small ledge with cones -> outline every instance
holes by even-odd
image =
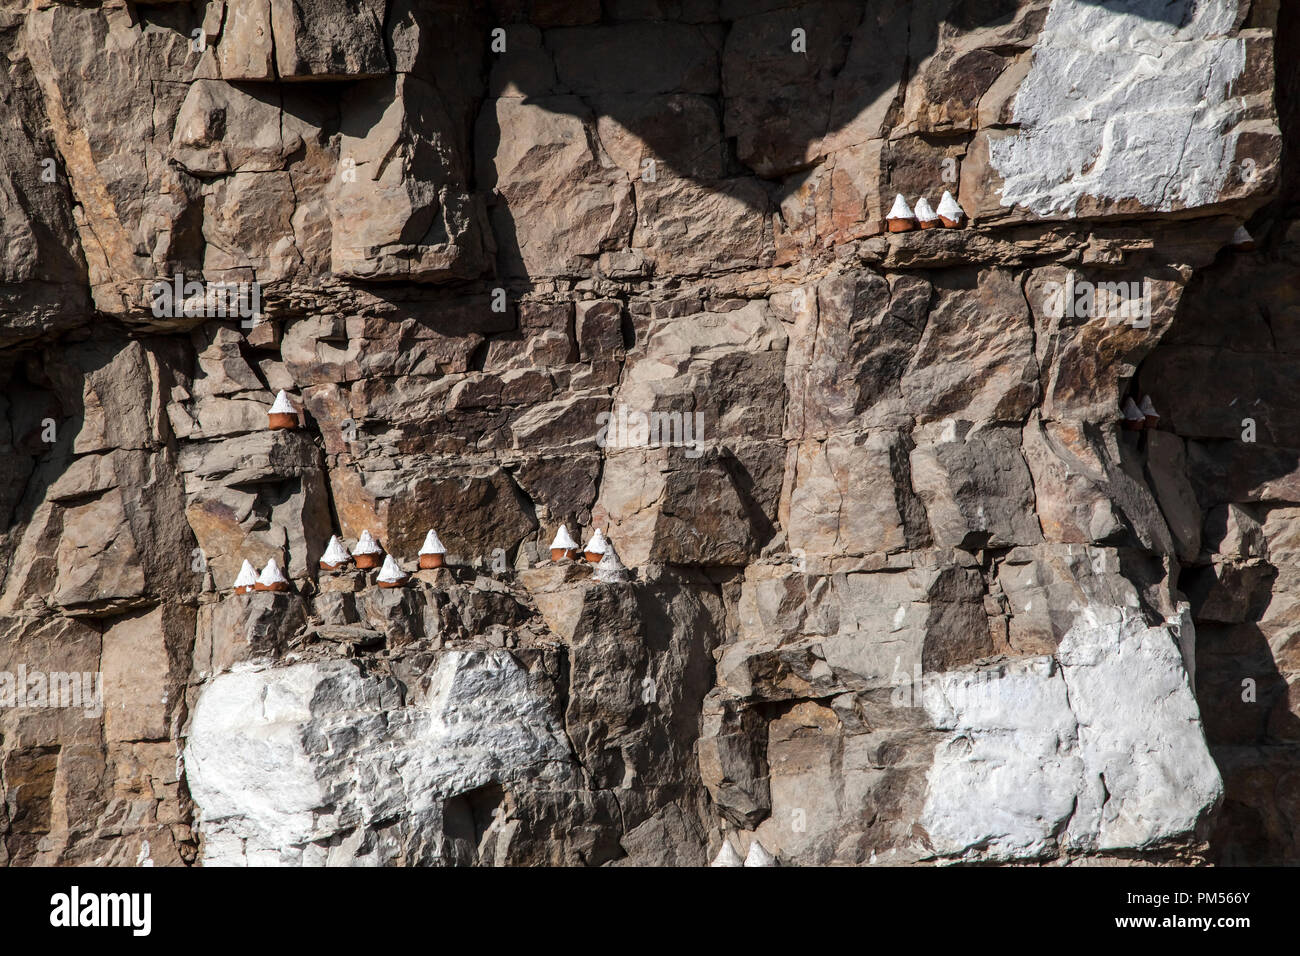
[[[903,233],[916,230],[945,229],[960,229],[967,218],[965,212],[949,191],[944,191],[940,200],[937,211],[932,207],[926,197],[920,197],[916,200],[915,207],[910,206],[902,194],[897,194],[886,219],[888,233]]]
[[[408,571],[366,528],[351,551],[340,534],[331,535],[318,562],[321,574],[309,584],[309,588],[320,593],[357,593],[374,586],[384,589],[398,589],[414,584],[442,588],[472,583],[482,576],[473,566],[458,568],[447,564],[448,550],[435,529],[429,528],[419,551],[416,570]],[[599,527],[594,528],[582,546],[562,523],[551,542],[551,561],[538,563],[537,568],[550,567],[562,572],[567,582],[591,581],[607,584],[630,583],[637,575],[623,564],[613,543]],[[276,558],[271,558],[260,573],[245,559],[233,585],[234,593],[247,594],[257,591],[287,592],[293,589]]]
[[[1125,398],[1121,409],[1123,430],[1130,431],[1156,430],[1158,426],[1160,417],[1149,395],[1144,395],[1136,399],[1132,397]]]
[[[267,563],[258,577],[254,587],[255,591],[287,592],[290,588],[289,582],[281,570],[276,560],[272,558]]]
[[[602,583],[624,583],[631,580],[633,573],[621,562],[614,544],[600,528],[594,528],[585,545],[580,546],[567,529],[567,525],[561,523],[550,546],[550,561],[541,563],[538,567],[550,566],[564,569],[564,580],[583,580],[589,573],[591,580]]]
[[[287,592],[291,590],[290,582],[281,569],[276,558],[271,558],[259,573],[247,559],[242,560],[241,568],[232,585],[233,593],[245,595],[255,592]]]
[[[368,529],[364,529],[351,552],[340,535],[332,535],[319,562],[321,572],[316,583],[322,593],[357,593],[375,585],[387,589],[403,587],[417,580],[436,587],[446,587],[456,584],[461,577],[446,561],[447,549],[434,529],[429,529],[419,551],[415,571],[406,571],[401,560],[386,550],[381,543]]]
[[[720,868],[763,867],[775,867],[779,865],[776,857],[764,847],[756,838],[751,841],[748,852],[743,859],[728,840],[724,836],[722,845],[712,861],[709,867]]]

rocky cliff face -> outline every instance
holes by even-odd
[[[253,0],[76,4],[38,0],[0,6],[4,114],[0,136],[0,860],[12,864],[698,864],[772,854],[781,863],[1300,861],[1300,434],[1291,396],[1300,361],[1299,11],[1270,0],[924,0],[920,2]],[[327,540],[372,533],[408,572],[430,526],[448,546],[446,566],[381,589],[373,571],[320,569]],[[625,582],[548,554],[560,522],[582,538],[601,527],[629,569]],[[967,215],[957,228],[889,230],[895,195],[936,206],[948,190]],[[283,567],[289,590],[234,593],[242,561]],[[296,428],[268,430],[268,410],[282,389],[299,412]],[[1127,431],[1123,409],[1145,397],[1160,417]]]

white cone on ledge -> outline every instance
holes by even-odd
[[[258,575],[256,570],[246,558],[242,564],[241,569],[234,582],[233,586],[236,593],[243,594],[249,593],[254,589],[258,579]]]
[[[605,553],[607,546],[607,540],[600,529],[596,528],[591,536],[583,548],[585,559],[591,563],[595,563],[601,560]]]
[[[382,548],[368,530],[364,530],[352,552],[355,564],[357,568],[366,570],[376,568],[380,563],[380,558],[384,553]]]
[[[1145,423],[1145,417],[1134,401],[1130,398],[1126,398],[1122,407],[1124,422],[1123,427],[1127,430],[1138,430],[1142,429]]]
[[[282,572],[276,560],[272,558],[268,562],[257,579],[254,590],[263,591],[273,591],[280,592],[289,590],[289,582]]]
[[[921,197],[916,202],[914,211],[918,224],[922,230],[935,228],[940,225],[938,216],[928,202],[927,198]]]
[[[1149,430],[1155,429],[1158,424],[1160,416],[1154,406],[1150,396],[1144,396],[1138,407],[1144,418],[1145,428]]]
[[[773,867],[777,865],[777,859],[763,847],[756,838],[751,843],[743,865],[747,867]]]
[[[569,533],[565,524],[561,524],[550,546],[551,561],[558,561],[564,558],[576,558],[579,545]]]
[[[427,533],[423,544],[418,553],[420,569],[433,569],[444,566],[444,557],[447,551],[434,529],[430,529]]]
[[[604,554],[597,565],[593,576],[594,580],[603,583],[620,583],[627,582],[629,578],[626,567],[622,563],[612,542],[607,541]]]
[[[295,428],[300,423],[297,410],[289,399],[285,390],[280,390],[268,413],[268,426],[271,430],[288,429]]]
[[[337,536],[331,536],[326,549],[320,560],[319,564],[321,569],[333,571],[343,569],[351,560],[351,555]]]
[[[721,848],[713,860],[710,864],[711,867],[740,867],[744,865],[742,859],[728,841],[724,838]]]
[[[893,233],[909,231],[916,228],[916,217],[903,196],[900,192],[896,197],[892,207],[886,218],[888,231]]]
[[[381,571],[375,580],[381,588],[393,588],[402,586],[410,576],[403,571],[391,555],[386,555]]]
[[[949,191],[944,191],[937,212],[938,217],[943,225],[948,228],[958,228],[966,218],[965,212]]]

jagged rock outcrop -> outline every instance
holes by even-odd
[[[0,862],[186,865],[779,865],[900,863],[1297,862],[1300,744],[1294,582],[1300,579],[1300,441],[1288,401],[1298,345],[1300,86],[1285,66],[1300,52],[1300,10],[1260,0],[741,4],[213,0],[162,4],[47,2],[0,12],[0,102],[0,420]],[[888,231],[894,197],[937,205],[947,191],[965,212],[958,227]],[[331,535],[351,547],[368,530],[405,576],[320,562]],[[549,558],[561,522],[582,543],[599,527],[613,544],[601,562]],[[288,590],[234,591],[242,562],[284,569]],[[446,545],[445,567],[417,570],[416,553],[431,526]],[[1126,430],[1121,408],[1144,397],[1155,414]],[[272,430],[267,412],[282,392],[293,411]]]

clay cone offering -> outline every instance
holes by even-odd
[[[566,525],[561,524],[553,541],[550,546],[551,561],[559,561],[567,557],[571,559],[577,557],[578,542],[574,540],[568,531]]]
[[[627,571],[619,558],[612,542],[607,541],[604,555],[599,562],[593,575],[594,580],[603,583],[620,583],[629,581]]]
[[[446,549],[440,540],[435,530],[430,529],[419,552],[419,569],[431,569],[443,567]]]
[[[248,560],[244,559],[241,569],[234,582],[234,591],[238,594],[247,594],[254,590],[258,577],[255,569]]]
[[[607,544],[607,540],[599,528],[596,528],[592,535],[584,547],[584,558],[590,563],[595,563],[601,560],[606,552]]]
[[[257,580],[253,590],[283,592],[289,590],[289,582],[280,569],[276,561],[273,557],[267,563]]]
[[[711,867],[741,867],[744,865],[740,856],[727,840],[724,837],[722,845],[718,853],[710,864]]]
[[[945,228],[959,228],[966,218],[964,211],[949,191],[944,191],[937,212],[940,221]]]
[[[1153,404],[1149,396],[1144,396],[1139,405],[1139,411],[1143,414],[1145,429],[1152,430],[1156,428],[1160,417]]]
[[[938,216],[924,197],[920,197],[916,202],[914,211],[919,227],[923,230],[936,228],[940,225]]]
[[[405,584],[409,575],[401,569],[391,555],[386,555],[383,566],[376,580],[380,588],[399,588]]]
[[[351,555],[337,536],[331,536],[326,549],[319,562],[320,569],[334,571],[344,569],[351,560]]]
[[[896,197],[893,205],[886,218],[888,231],[892,233],[910,231],[916,228],[917,223],[915,215],[900,192]]]
[[[269,428],[273,430],[295,428],[299,423],[298,413],[284,390],[280,390],[269,412]]]
[[[755,839],[751,844],[743,865],[747,867],[773,867],[777,865],[776,858]]]
[[[1131,398],[1126,398],[1122,407],[1124,416],[1123,429],[1133,431],[1141,430],[1145,424],[1145,417],[1141,411]]]
[[[352,552],[354,563],[358,569],[368,570],[378,567],[384,554],[383,550],[376,540],[372,537],[368,530],[364,530]]]

